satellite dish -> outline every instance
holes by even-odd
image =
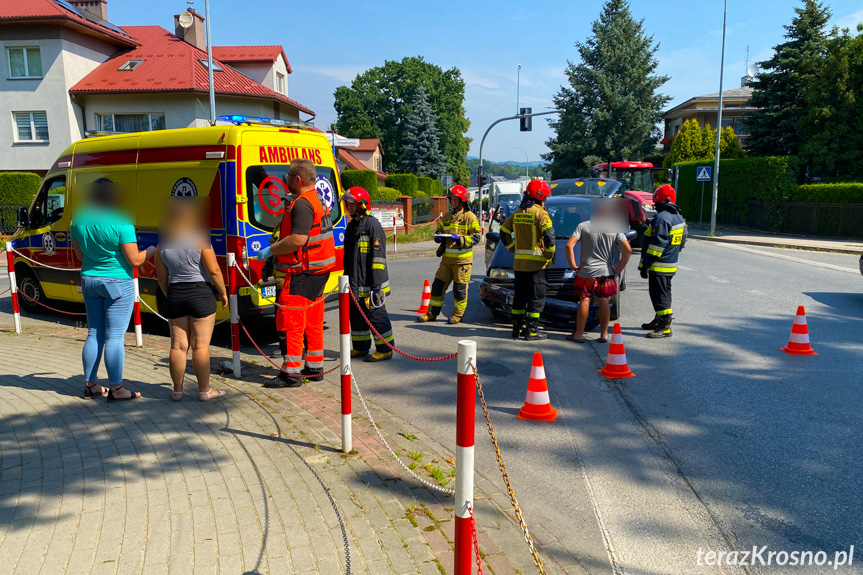
[[[754,77],[758,75],[760,73],[760,69],[758,65],[756,64],[751,64],[747,69],[747,75]]]
[[[182,28],[187,29],[191,27],[193,23],[193,17],[190,12],[186,11],[181,14],[178,18],[178,22]]]

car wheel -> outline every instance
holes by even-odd
[[[24,265],[20,265],[16,270],[16,281],[18,288],[19,296],[18,300],[21,306],[29,313],[44,313],[45,308],[38,304],[47,305],[47,299],[39,281],[33,271],[28,267]]]
[[[610,310],[610,320],[618,320],[620,317],[620,295],[619,293],[609,298]]]

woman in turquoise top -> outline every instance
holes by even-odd
[[[81,260],[82,290],[87,312],[88,335],[83,348],[82,357],[86,382],[84,397],[91,398],[105,394],[105,388],[97,385],[97,375],[103,350],[108,379],[107,401],[115,401],[137,399],[141,394],[122,388],[122,377],[124,358],[124,336],[129,324],[134,303],[133,268],[140,266],[153,255],[156,247],[150,246],[144,251],[138,250],[134,225],[118,208],[121,190],[108,179],[103,178],[96,181],[89,192],[87,205],[76,211],[71,223],[71,238],[76,253]]]

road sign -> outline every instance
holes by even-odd
[[[702,182],[711,180],[711,176],[712,168],[708,166],[702,166],[697,168],[696,181],[700,181]]]

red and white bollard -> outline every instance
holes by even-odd
[[[133,320],[136,343],[136,347],[143,347],[142,334],[140,304],[140,294],[138,274],[138,269],[133,267],[134,304],[133,305]]]
[[[22,333],[21,326],[20,311],[18,299],[16,274],[14,268],[12,245],[11,240],[6,240],[5,248],[7,255],[8,275],[10,284],[13,310],[15,333],[20,334]]]
[[[394,213],[393,218],[393,230],[394,248],[393,252],[397,252],[397,235],[396,220],[396,216]]]
[[[236,267],[236,254],[229,252],[227,255],[226,264],[228,269],[229,291],[229,300],[231,331],[231,338],[233,357],[232,359],[234,378],[241,378],[240,343],[238,317],[237,278]]]
[[[338,277],[339,300],[340,353],[341,411],[342,439],[342,453],[349,453],[352,449],[352,425],[351,366],[350,309],[351,301],[348,275],[343,275]]]
[[[458,352],[456,446],[455,530],[454,539],[454,574],[459,575],[470,575],[472,571],[473,558],[471,510],[473,506],[474,478],[474,458],[476,391],[475,377],[473,369],[476,365],[476,342],[471,340],[460,340],[458,344]]]

